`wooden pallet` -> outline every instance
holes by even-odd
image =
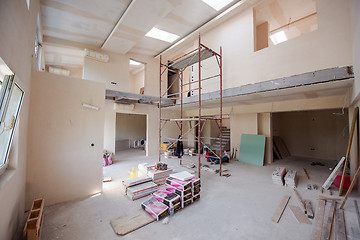
[[[43,213],[44,203],[44,198],[40,198],[34,200],[27,220],[24,229],[23,234],[23,238],[29,240],[39,240],[40,238],[44,215]]]

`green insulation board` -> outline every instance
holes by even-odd
[[[265,135],[246,134],[242,134],[241,139],[239,155],[239,161],[242,162],[260,166],[264,166],[265,141],[266,138]]]

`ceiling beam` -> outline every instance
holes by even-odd
[[[43,41],[45,44],[52,45],[69,47],[76,48],[82,50],[83,50],[86,48],[94,50],[99,50],[99,47],[94,45],[71,41],[57,38],[51,37],[45,35],[44,37],[43,35]]]
[[[132,0],[124,12],[121,16],[112,30],[103,43],[100,48],[103,49],[109,40],[112,36],[117,30],[120,24],[121,24],[128,13],[132,8],[136,1],[137,0]]]

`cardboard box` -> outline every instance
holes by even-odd
[[[191,189],[192,183],[188,181],[184,181],[170,177],[169,176],[166,180],[166,183],[178,189],[183,191],[189,189]]]
[[[161,189],[153,193],[153,196],[159,201],[163,203],[169,207],[172,208],[177,204],[180,203],[180,196],[178,195],[177,194],[165,189]]]
[[[141,204],[142,208],[147,212],[155,219],[158,221],[164,217],[168,215],[169,212],[168,211],[169,207],[162,203],[158,201],[153,197],[151,197],[151,198],[145,201]]]
[[[200,194],[198,194],[194,196],[192,200],[194,201],[192,202],[194,202],[200,199]]]
[[[177,189],[177,188],[173,186],[166,183],[165,184],[165,188],[170,191],[177,194],[182,198],[186,195],[192,192],[192,189],[190,188],[184,191],[184,190]]]
[[[190,198],[189,200],[182,202],[181,203],[182,208],[184,208],[192,203],[192,199]]]

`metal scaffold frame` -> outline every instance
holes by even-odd
[[[180,132],[180,140],[184,141],[183,137],[191,132],[191,130],[197,127],[197,136],[194,136],[198,146],[198,162],[197,166],[198,170],[198,177],[200,178],[201,155],[200,153],[202,144],[204,145],[201,140],[201,133],[205,125],[205,122],[209,120],[214,120],[219,128],[220,132],[219,141],[220,139],[220,149],[218,154],[213,150],[208,147],[211,152],[214,153],[216,158],[219,159],[219,174],[222,175],[222,118],[223,120],[222,105],[223,92],[222,85],[222,49],[220,46],[220,54],[207,47],[201,43],[200,34],[198,40],[198,48],[166,64],[162,64],[162,57],[160,54],[160,68],[159,75],[160,73],[159,92],[159,163],[161,160],[161,150],[162,136],[161,131],[167,122],[175,122],[179,128]],[[180,118],[175,119],[169,118],[162,118],[162,104],[163,98],[168,99],[165,96],[169,90],[176,81],[175,81],[168,87],[164,93],[162,93],[162,77],[169,69],[178,71],[179,73],[178,82],[180,86],[180,92],[168,95],[167,96],[178,94],[180,95]],[[208,80],[219,76],[219,87],[220,91],[219,106],[219,115],[213,116],[203,116],[201,109],[202,94],[201,89],[202,91],[201,83]],[[198,116],[191,118],[183,118],[183,105],[184,85],[198,84],[197,88],[190,90],[198,90]],[[201,61],[211,57],[215,57],[219,68],[219,74],[201,79]],[[185,69],[198,62],[198,80],[193,82],[185,83],[183,81],[183,73]],[[197,123],[184,134],[183,133],[183,121],[197,121]],[[180,161],[180,166],[184,160],[181,156]],[[201,122],[204,121],[203,127],[201,127]]]

